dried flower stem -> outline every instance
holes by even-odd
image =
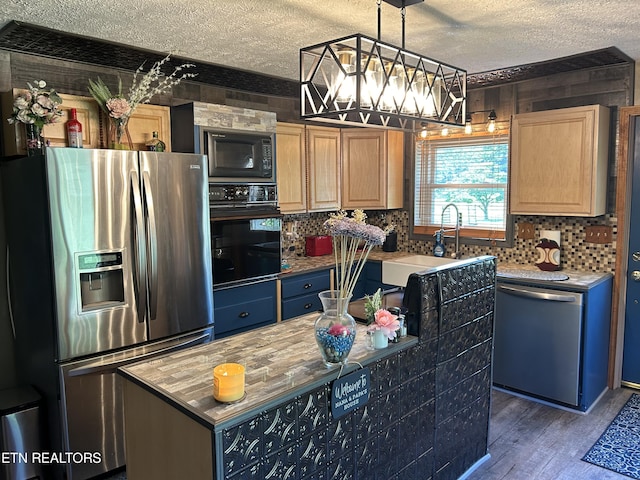
[[[338,286],[341,296],[347,298],[351,296],[371,249],[376,245],[382,245],[387,234],[387,230],[383,230],[378,227],[366,224],[366,214],[361,210],[354,210],[351,218],[347,217],[346,212],[340,211],[335,214],[330,214],[330,218],[324,224],[332,236]],[[364,242],[363,248],[358,250],[360,242]]]

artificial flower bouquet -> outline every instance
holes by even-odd
[[[367,225],[365,221],[366,216],[362,210],[355,210],[350,218],[343,210],[331,215],[324,225],[332,236],[337,276],[337,290],[330,290],[319,293],[323,306],[323,313],[314,324],[316,340],[324,360],[325,365],[329,368],[333,365],[346,363],[356,335],[356,325],[354,319],[347,311],[349,301],[359,275],[373,246],[382,244],[386,237],[386,232],[377,226]],[[364,248],[358,248],[364,242]]]
[[[386,310],[380,309],[375,312],[374,317],[375,319],[373,323],[368,326],[368,331],[371,332],[381,331],[384,336],[391,340],[396,339],[396,332],[400,327],[400,323],[397,316]]]
[[[21,123],[29,125],[32,124],[41,129],[47,124],[55,123],[62,115],[62,111],[59,107],[62,103],[62,99],[54,89],[46,89],[46,82],[43,80],[33,82],[35,84],[27,83],[28,89],[18,94],[14,99],[12,116],[7,119],[10,124]]]
[[[342,210],[334,214],[330,214],[330,218],[323,224],[332,236],[337,276],[337,288],[342,298],[350,298],[359,276],[370,252],[373,247],[382,245],[391,227],[384,229],[366,223],[366,215],[361,209],[355,209],[350,217]]]
[[[144,64],[140,65],[134,74],[132,84],[125,97],[122,88],[122,80],[118,79],[118,90],[114,94],[99,76],[96,81],[89,80],[89,92],[109,118],[112,126],[110,136],[116,145],[120,143],[122,135],[126,133],[131,148],[131,140],[126,127],[129,119],[138,105],[149,103],[153,96],[167,92],[174,86],[179,84],[183,79],[195,77],[197,73],[181,72],[187,68],[196,67],[192,64],[183,64],[175,68],[171,75],[163,75],[162,66],[171,59],[169,54],[162,60],[155,62],[147,73],[141,75]]]
[[[365,318],[368,326],[375,321],[375,313],[382,308],[382,292],[380,288],[372,295],[365,295],[364,310]]]

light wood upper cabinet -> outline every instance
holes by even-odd
[[[403,208],[403,148],[404,138],[402,132],[390,130],[362,129],[343,129],[342,134],[342,209],[384,209]]]
[[[340,129],[328,127],[306,126],[307,148],[308,202],[307,211],[328,211],[340,209],[340,158],[341,154],[340,141]]]
[[[512,124],[510,166],[510,212],[514,214],[584,216],[597,216],[606,213],[606,198],[610,111],[606,106],[595,105],[514,115]]]
[[[153,131],[157,131],[159,139],[165,143],[167,152],[171,152],[170,107],[146,104],[142,104],[137,106],[130,118],[128,123],[128,127],[134,150],[146,150],[146,142],[151,140]]]
[[[276,167],[279,207],[284,214],[303,213],[307,211],[306,161],[305,126],[301,124],[278,123],[276,130]]]
[[[63,101],[60,107],[63,114],[56,123],[45,125],[43,129],[43,135],[49,142],[50,146],[57,147],[67,146],[66,130],[66,123],[70,116],[70,109],[76,107],[78,118],[83,128],[83,148],[108,148],[108,131],[109,121],[105,113],[101,111],[97,103],[92,97],[88,97],[64,94],[59,94]],[[146,150],[146,142],[152,139],[152,131],[157,131],[160,139],[165,142],[167,150],[171,152],[170,107],[143,104],[137,106],[130,118],[128,126],[134,150]],[[12,91],[2,93],[1,99],[3,121],[4,155],[26,155],[26,149],[25,130],[22,124],[9,124],[6,120],[12,112],[14,99],[17,94],[25,90],[13,89]]]
[[[100,113],[98,105],[93,98],[73,95],[59,94],[63,101],[60,108],[63,114],[55,123],[45,125],[42,132],[45,139],[49,141],[49,145],[55,147],[63,147],[67,145],[66,128],[66,123],[70,117],[70,108],[76,108],[78,118],[83,128],[83,148],[101,148]],[[25,131],[23,124],[9,124],[6,120],[13,110],[13,103],[15,96],[24,91],[20,89],[15,89],[2,94],[2,105],[4,148],[4,155],[10,156],[15,155],[27,155]]]
[[[78,120],[82,125],[83,148],[100,148],[100,113],[98,105],[93,98],[89,97],[59,94],[63,101],[60,107],[63,115],[56,123],[45,125],[43,131],[43,135],[49,141],[50,146],[59,147],[67,146],[66,123],[71,117],[70,112],[71,108],[75,108]]]

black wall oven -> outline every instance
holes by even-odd
[[[275,185],[239,184],[210,184],[210,213],[213,279],[214,288],[264,279],[279,274],[281,269],[281,233],[282,215],[278,209]]]

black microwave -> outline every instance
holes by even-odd
[[[201,138],[203,151],[208,157],[209,178],[210,182],[275,182],[274,145],[275,135],[263,132],[217,131],[203,129]]]

